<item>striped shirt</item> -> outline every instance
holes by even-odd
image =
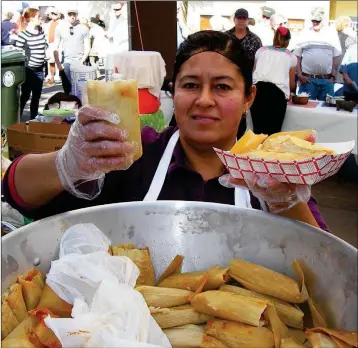
[[[30,68],[40,68],[44,65],[45,61],[45,51],[47,46],[44,33],[42,31],[37,34],[32,33],[27,30],[23,30],[18,34],[18,38],[16,39],[15,46],[24,49],[27,57],[27,66]]]

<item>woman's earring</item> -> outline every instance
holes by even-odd
[[[243,118],[246,118],[248,113],[248,110],[246,110],[242,115]]]

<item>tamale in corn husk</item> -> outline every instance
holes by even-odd
[[[310,332],[306,332],[306,336],[308,340],[311,344],[313,348],[339,348],[339,347],[330,336],[327,335],[322,333]]]
[[[11,285],[6,293],[4,298],[7,302],[9,306],[12,310],[15,316],[19,323],[21,323],[27,316],[27,310],[25,302],[23,297],[21,285],[17,283]]]
[[[1,347],[4,348],[36,348],[30,341],[29,339],[24,337],[20,337],[20,338],[6,340],[6,341],[1,342]]]
[[[340,342],[343,342],[353,347],[358,347],[358,333],[355,331],[347,331],[331,329],[319,327],[305,331],[307,332],[305,332],[307,339],[309,334],[315,333],[319,333],[329,335],[331,339],[335,342],[336,342],[339,347],[340,343],[343,347],[344,345]]]
[[[192,306],[188,305],[178,306],[179,307],[168,308],[165,310],[159,311],[156,313],[151,312],[153,317],[162,329],[185,325],[190,324],[203,324],[207,322],[211,317],[205,314],[197,312]]]
[[[295,328],[302,329],[303,327],[303,321],[304,313],[299,309],[286,302],[267,295],[263,295],[259,293],[243,288],[237,286],[227,285],[222,285],[219,290],[224,291],[235,293],[244,296],[252,297],[270,301],[274,304],[278,314],[281,320],[288,326]]]
[[[225,344],[216,339],[205,334],[204,330],[198,326],[194,325],[183,325],[185,326],[174,327],[176,328],[164,329],[163,331],[167,336],[173,348],[228,348]]]
[[[42,292],[44,285],[44,281],[42,276],[40,272],[36,269],[32,269],[24,274],[18,277],[18,282],[21,286],[24,300],[26,305],[27,310],[29,311],[35,308],[39,303]]]
[[[253,327],[248,325],[235,322],[216,319],[212,320],[209,320],[205,329],[206,334],[214,337],[221,341],[231,348],[274,348],[274,337],[272,332],[265,327]]]
[[[188,290],[192,291],[196,291],[201,282],[202,278],[208,271],[199,271],[201,272],[180,273],[174,274],[167,278],[157,285],[160,287],[175,288]],[[204,287],[204,291],[208,290],[212,290],[219,289],[221,285],[225,284],[228,279],[228,268],[219,268],[212,271]]]
[[[176,255],[175,257],[159,278],[157,283],[160,284],[163,280],[167,278],[173,274],[177,273],[181,273],[182,265],[184,258],[182,255]]]
[[[142,285],[155,286],[155,273],[153,265],[151,259],[150,255],[149,248],[137,249],[134,244],[129,244],[125,245],[121,243],[120,245],[112,246],[112,251],[114,256],[125,256],[131,259],[137,266],[140,272],[139,276],[136,283],[137,286]]]
[[[38,339],[44,346],[54,348],[61,348],[62,346],[60,342],[56,336],[51,329],[46,326],[44,320],[48,315],[52,318],[58,318],[58,316],[53,314],[47,309],[42,308],[38,308],[29,312],[29,315],[37,318],[38,322],[34,329],[34,333],[35,333]]]
[[[72,308],[73,306],[62,299],[46,284],[45,284],[38,306],[38,308],[45,308],[47,309],[54,314],[57,315],[62,318],[70,318],[71,316]]]
[[[306,340],[305,332],[303,330],[295,329],[288,328],[288,337],[295,339],[298,343],[303,344],[305,343],[307,339]]]
[[[285,338],[281,340],[281,343],[280,348],[304,348],[306,347],[295,339],[293,338]]]
[[[188,304],[189,302],[189,297],[193,295],[194,292],[186,290],[172,288],[168,288],[148,286],[136,286],[136,290],[140,292],[143,296],[148,306],[167,308]]]
[[[281,339],[285,338],[289,338],[288,335],[288,329],[285,324],[281,321],[278,315],[274,305],[270,302],[269,302],[266,309],[264,313],[264,316],[266,320],[269,324],[269,328],[270,328],[274,335],[275,346],[276,348],[280,348],[281,340]]]
[[[8,304],[7,300],[6,299],[2,301],[1,316],[1,338],[2,340],[6,338],[19,324],[19,322]]]
[[[240,259],[236,259],[231,261],[229,275],[241,284],[248,289],[262,294],[269,295],[287,302],[296,303],[300,303],[305,302],[308,298],[307,290],[304,283],[300,284],[296,281],[286,276],[259,265],[255,264]]]
[[[223,319],[244,323],[255,326],[261,326],[265,323],[261,319],[264,312],[267,307],[268,301],[239,295],[227,292],[210,290],[196,295],[191,301],[192,307],[199,312],[217,317]]]

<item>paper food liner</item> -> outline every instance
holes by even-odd
[[[320,143],[316,144],[336,151],[336,155],[325,155],[297,161],[283,161],[255,158],[250,158],[246,156],[233,154],[229,151],[225,151],[215,148],[214,149],[218,156],[232,176],[239,179],[245,179],[251,174],[266,174],[274,178],[280,182],[298,184],[303,184],[312,185],[321,181],[337,173],[345,161],[351,153],[355,145],[355,141],[335,143]]]

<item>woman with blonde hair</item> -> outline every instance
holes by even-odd
[[[26,22],[25,29],[19,32],[14,46],[24,49],[27,57],[25,76],[25,81],[21,86],[20,109],[20,113],[22,114],[25,106],[32,93],[30,108],[31,119],[33,119],[37,116],[38,112],[39,103],[43,87],[44,73],[46,42],[45,35],[40,25],[41,21],[38,9],[28,8],[23,12],[23,18]]]

